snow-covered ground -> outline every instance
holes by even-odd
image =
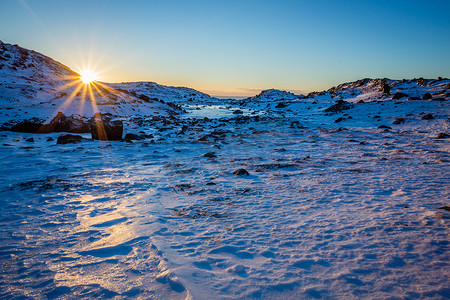
[[[152,83],[111,84],[111,88],[137,101],[135,111],[118,108],[119,103],[109,105],[117,113],[124,112],[125,133],[147,134],[144,140],[92,141],[89,134],[82,134],[86,139],[76,144],[56,144],[57,137],[65,133],[34,134],[0,131],[0,200],[0,299],[70,299],[89,298],[140,299],[378,299],[450,299],[449,189],[450,167],[449,138],[444,134],[450,134],[448,80],[425,81],[421,80],[398,81],[377,79],[345,84],[329,90],[304,96],[273,90],[242,100],[226,100],[216,103],[216,99],[190,89],[156,86]],[[14,94],[24,97],[21,89],[12,84],[13,69],[6,67],[0,91],[2,110],[1,121],[20,120],[27,117],[15,107],[5,111],[5,99]],[[50,104],[30,106],[26,110],[31,116],[47,117],[58,110]],[[407,101],[409,97],[420,97],[429,92],[432,99]],[[391,87],[390,95],[379,90],[385,82]],[[155,119],[156,113],[168,116],[176,109],[177,116]],[[393,95],[400,91],[409,95],[393,100]],[[166,104],[171,99],[186,111]],[[245,169],[249,175],[234,175],[238,169]],[[146,112],[140,105],[155,105]]]
[[[448,103],[436,101],[357,103],[355,108],[327,117],[317,109],[306,109],[296,117],[283,117],[275,113],[246,118],[241,116],[211,120],[191,119],[169,126],[161,125],[146,129],[155,138],[132,143],[87,141],[78,144],[56,145],[56,133],[41,135],[2,132],[0,151],[2,166],[0,193],[2,204],[0,228],[1,297],[26,296],[34,298],[80,297],[228,299],[254,298],[275,299],[324,298],[426,298],[444,299],[449,297],[449,212],[439,207],[449,206],[449,139],[435,139],[440,132],[448,132]],[[405,124],[392,125],[393,118],[406,117]],[[239,168],[245,168],[251,175],[232,175]],[[334,123],[335,118],[346,114],[354,118]],[[421,112],[434,115],[434,119],[423,121]],[[189,124],[185,134],[179,135],[181,124]],[[308,128],[290,128],[295,121]],[[378,129],[378,125],[389,125],[393,130]],[[143,128],[126,128],[127,133]],[[203,157],[212,151],[216,157]],[[32,136],[35,142],[25,141]]]

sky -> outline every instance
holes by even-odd
[[[40,52],[78,71],[89,68],[98,74],[99,80],[109,82],[151,81],[166,85],[190,87],[215,96],[252,96],[264,89],[274,88],[301,93],[324,90],[338,84],[368,77],[393,79],[450,77],[450,1],[381,0],[373,1],[365,0],[263,1],[230,0],[186,1],[85,0],[72,1],[50,0],[0,0],[0,40]]]

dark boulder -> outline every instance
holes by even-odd
[[[57,142],[57,144],[62,144],[77,143],[82,141],[83,139],[82,137],[78,135],[66,134],[67,135],[62,135],[58,137]]]
[[[32,136],[31,138],[24,140],[27,142],[34,142],[34,138]]]
[[[209,152],[203,155],[203,156],[207,158],[216,158],[217,156],[216,157],[215,152]]]
[[[338,123],[344,120],[344,118],[340,117],[334,121],[334,123]]]
[[[238,169],[234,171],[233,174],[234,175],[242,176],[244,175],[249,176],[249,172],[247,170],[243,169]]]
[[[396,118],[393,122],[393,124],[403,124],[405,122],[405,118]]]
[[[394,94],[392,98],[393,100],[397,100],[402,98],[404,97],[408,97],[408,94],[400,92],[398,92]]]
[[[354,107],[354,104],[347,102],[343,100],[338,100],[335,104],[324,110],[326,112],[336,113],[341,112],[341,111],[350,109]]]
[[[422,100],[428,100],[432,99],[432,95],[430,93],[426,93],[422,96]]]
[[[389,94],[390,92],[390,88],[389,83],[388,85],[385,81],[383,84],[382,82],[381,89],[382,93],[385,94]]]
[[[145,138],[144,136],[131,133],[127,133],[124,138],[126,140],[144,140]]]
[[[450,90],[450,83],[449,83],[444,87],[446,90]]]
[[[379,128],[377,129],[393,129],[389,126],[383,125],[381,125],[377,127]]]
[[[92,139],[97,140],[121,140],[123,133],[123,121],[119,120],[111,120],[112,116],[108,114],[106,115],[102,115],[99,113],[95,113],[91,126],[91,131]]]
[[[42,127],[42,123],[38,121],[34,120],[24,120],[12,126],[10,130],[14,132],[34,133],[38,132],[41,127]]]
[[[49,124],[45,124],[40,128],[39,133],[61,132],[80,133],[90,133],[90,123],[82,119],[71,116],[65,116],[62,112],[58,112],[58,114],[51,120]]]
[[[426,114],[422,116],[421,119],[424,120],[429,120],[434,119],[434,116],[431,114]]]
[[[306,129],[307,127],[302,126],[300,122],[298,121],[294,121],[290,124],[290,128],[295,129],[293,128],[302,129]]]
[[[436,139],[445,139],[450,137],[450,135],[446,133],[440,132],[442,133],[439,133],[436,137]]]

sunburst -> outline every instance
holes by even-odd
[[[99,77],[97,72],[90,68],[86,68],[65,77],[66,83],[58,87],[57,91],[61,92],[66,91],[69,89],[72,90],[63,103],[57,108],[56,112],[62,112],[66,111],[77,97],[80,101],[78,107],[80,114],[83,114],[86,102],[91,103],[94,115],[99,112],[96,96],[99,98],[108,98],[108,94],[112,94],[128,102],[129,100],[127,95],[103,83],[98,81]],[[98,136],[102,139],[106,139],[106,133],[100,119],[95,122],[98,132]]]
[[[80,71],[80,80],[85,84],[90,84],[97,80],[97,76],[98,77],[96,73],[88,69]]]

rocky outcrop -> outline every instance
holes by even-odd
[[[39,131],[43,124],[38,120],[33,118],[33,119],[28,120],[24,120],[14,125],[10,128],[11,131],[16,132],[32,133],[36,133]]]
[[[49,124],[45,124],[39,129],[39,133],[61,132],[78,133],[90,133],[90,122],[73,116],[65,116],[62,112],[58,112],[58,114],[53,118]]]

